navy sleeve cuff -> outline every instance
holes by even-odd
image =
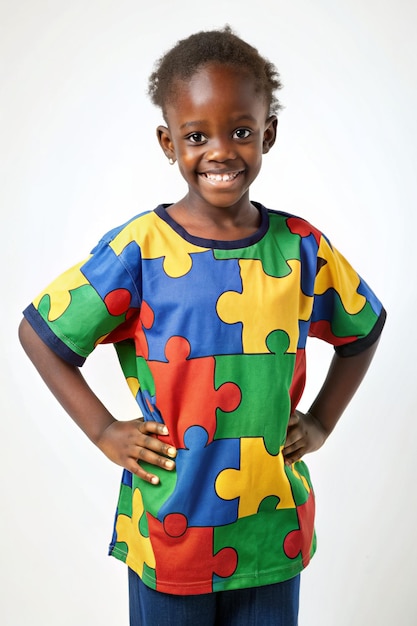
[[[73,365],[80,367],[84,364],[86,358],[81,356],[72,350],[58,337],[54,334],[32,303],[22,312],[25,318],[45,344],[60,357],[67,362]]]
[[[365,337],[359,339],[353,342],[335,347],[336,354],[341,357],[348,357],[357,355],[367,349],[375,343],[381,334],[385,323],[387,314],[384,308],[382,308],[380,316],[369,334]]]

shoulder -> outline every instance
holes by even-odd
[[[131,237],[133,240],[139,232],[147,230],[152,227],[156,216],[154,211],[145,211],[134,216],[125,222],[113,228],[105,233],[100,239],[98,245],[109,245],[121,238]]]
[[[321,230],[319,229],[306,219],[298,215],[282,211],[267,209],[271,225],[278,223],[284,223],[289,232],[294,235],[297,235],[302,238],[313,236],[318,245],[323,236],[324,236]]]
[[[287,258],[297,258],[304,263],[308,262],[314,265],[322,245],[323,240],[327,241],[321,230],[320,230],[306,219],[298,215],[286,212],[267,209],[269,217],[269,235],[273,240],[277,242],[283,253],[287,255]]]

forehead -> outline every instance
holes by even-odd
[[[189,79],[178,79],[174,81],[170,99],[166,106],[166,112],[169,117],[180,114],[190,114],[194,111],[205,109],[212,113],[233,111],[243,114],[247,112],[253,115],[266,117],[267,109],[267,104],[265,96],[258,88],[256,80],[251,73],[235,66],[220,64],[210,64],[200,67]]]

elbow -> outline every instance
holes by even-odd
[[[26,319],[24,318],[23,317],[18,327],[18,336],[20,343],[21,344],[24,349],[25,347],[27,335],[27,329],[28,323]]]
[[[32,354],[34,344],[38,341],[40,341],[36,333],[31,326],[24,316],[19,325],[18,330],[18,336],[20,343],[27,355],[31,358],[31,352]]]

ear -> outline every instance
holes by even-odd
[[[274,144],[276,139],[278,120],[276,116],[272,115],[266,120],[263,141],[263,154],[267,154]]]
[[[167,158],[175,162],[176,158],[175,156],[175,152],[169,129],[167,127],[160,125],[156,129],[158,141],[163,151]]]

